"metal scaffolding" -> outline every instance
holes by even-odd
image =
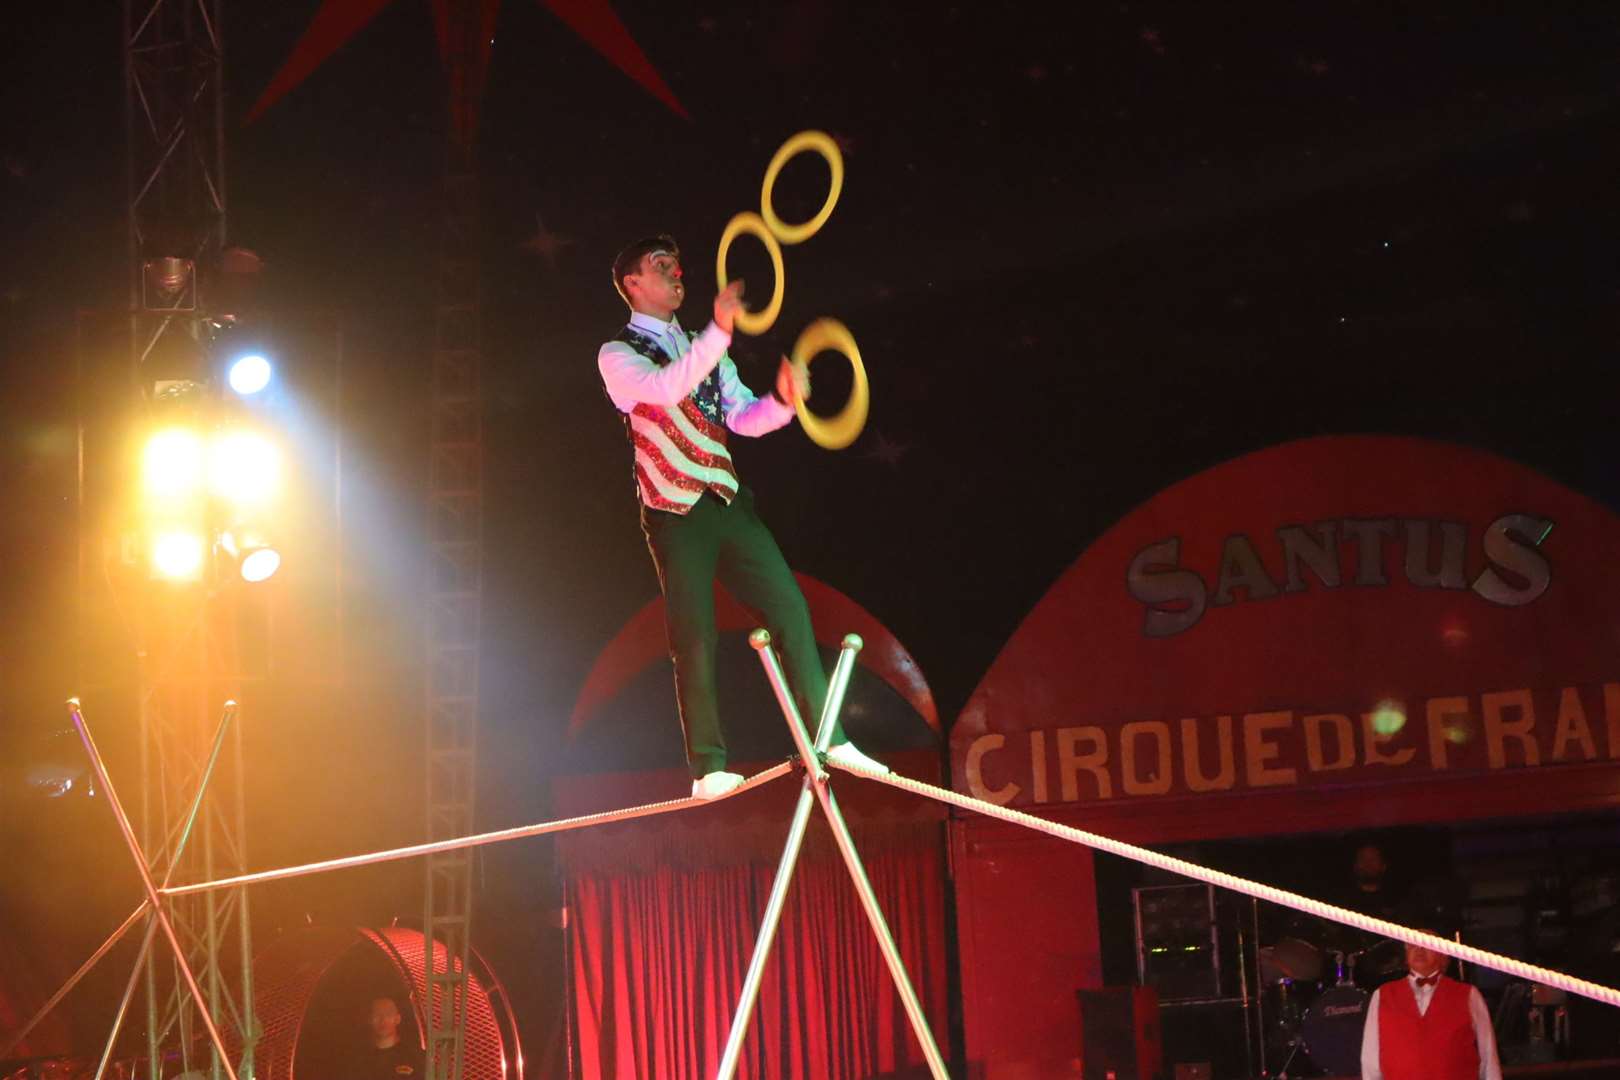
[[[488,53],[488,5],[480,0],[457,0],[444,6],[447,24],[441,36],[450,84],[443,197],[444,206],[431,385],[425,686],[426,738],[426,823],[429,842],[470,834],[473,829],[479,695],[482,571],[482,501],[481,304],[478,181],[476,163],[477,114]],[[464,1060],[474,855],[462,848],[433,855],[425,860],[424,935],[429,944],[426,977],[427,1062],[430,1080],[461,1080]]]
[[[130,368],[148,416],[170,405],[163,392],[188,381],[203,382],[212,327],[205,301],[208,275],[217,270],[225,236],[224,103],[221,0],[124,0],[124,36]],[[198,793],[211,764],[217,702],[237,694],[236,597],[210,580],[185,586],[141,581],[138,626],[141,787],[139,799],[140,843],[151,872],[198,880],[246,868],[240,726],[233,723],[206,801]],[[152,948],[144,952],[146,1054],[151,1078],[162,1075],[166,1050],[177,1052],[188,1071],[203,1042],[196,1026],[203,1009],[220,1020],[225,1045],[240,1056],[239,1075],[251,1077],[256,1028],[252,1007],[250,918],[245,890],[235,889],[210,900],[169,904],[166,910],[186,963]],[[210,1039],[209,1070],[216,1080],[232,1071]]]

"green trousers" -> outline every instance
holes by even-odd
[[[726,768],[727,750],[719,715],[716,676],[717,635],[713,585],[717,578],[743,607],[769,631],[806,726],[814,733],[827,696],[827,677],[817,647],[807,604],[773,537],[756,513],[752,491],[743,486],[730,504],[707,492],[685,516],[643,507],[642,520],[665,600],[667,637],[675,670],[676,692],[689,766],[694,778]],[[841,731],[834,731],[832,745],[845,741]]]

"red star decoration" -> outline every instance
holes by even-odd
[[[913,448],[911,443],[890,439],[880,432],[874,432],[870,448],[865,455],[895,469],[899,469],[901,459]]]
[[[482,95],[501,0],[430,0],[441,54],[451,84],[457,137],[469,142],[476,129],[477,104]],[[293,50],[249,112],[247,122],[257,119],[265,110],[308,78],[321,65],[395,0],[325,0]],[[539,0],[542,4],[594,49],[683,119],[691,118],[617,16],[608,0]],[[462,57],[454,46],[452,28],[463,26],[466,19],[476,20],[478,47],[474,56]]]
[[[563,249],[574,242],[571,237],[552,232],[544,225],[541,215],[536,213],[536,230],[533,236],[522,242],[521,247],[545,259],[552,269],[556,269],[557,257]]]

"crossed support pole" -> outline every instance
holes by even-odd
[[[139,875],[146,898],[142,904],[24,1029],[23,1035],[135,924],[144,910],[149,919],[146,933],[119,1007],[96,1074],[96,1080],[103,1078],[156,929],[161,929],[168,942],[178,968],[222,1066],[230,1080],[239,1080],[228,1051],[189,963],[162,894],[180,860],[193,829],[228,728],[238,709],[234,701],[226,702],[209,757],[188,811],[187,817],[161,884],[153,880],[152,868],[140,844],[83,715],[79,699],[70,698],[67,705],[71,720],[88,756],[95,778],[114,816]]]
[[[572,830],[712,805],[696,798],[684,798],[176,886],[169,883],[193,828],[235,706],[229,701],[162,884],[154,883],[151,866],[140,846],[75,699],[69,699],[69,712],[139,873],[146,899],[0,1052],[3,1059],[144,916],[149,918],[142,955],[161,928],[229,1080],[238,1080],[219,1031],[203,1000],[165,905],[179,897]],[[751,1018],[814,803],[820,802],[934,1080],[950,1078],[828,781],[826,754],[862,642],[856,634],[845,637],[814,740],[807,734],[765,630],[750,635],[793,737],[805,777],[716,1078],[730,1080],[735,1076],[745,1031]],[[1425,948],[1463,961],[1620,1007],[1620,990],[1305,897],[1301,895],[886,771],[878,772],[832,760],[842,771],[932,800],[1282,906]],[[785,761],[750,778],[725,798],[734,797],[790,773],[793,766]],[[97,1076],[104,1072],[119,1030],[116,1023]],[[118,1012],[120,1022],[135,989],[132,978]]]
[[[950,1080],[946,1066],[829,782],[824,760],[863,641],[855,633],[845,636],[813,742],[807,733],[767,631],[757,628],[750,636],[782,710],[806,773],[730,1029],[715,1080],[733,1080],[738,1065],[745,1033],[758,998],[765,967],[780,920],[814,804],[819,802],[837,845],[934,1080]]]
[[[863,641],[855,634],[845,636],[814,740],[807,733],[766,630],[757,630],[750,636],[787,722],[806,774],[716,1078],[732,1080],[739,1062],[745,1032],[757,1002],[763,976],[814,805],[819,801],[934,1080],[950,1080],[945,1064],[833,792],[823,763]],[[135,989],[142,964],[158,929],[163,931],[211,1041],[230,1080],[239,1080],[216,1022],[207,1007],[165,905],[166,898],[247,881],[214,881],[187,887],[171,887],[170,880],[189,840],[236,705],[227,701],[211,751],[162,882],[157,883],[86,722],[78,699],[68,700],[69,714],[140,876],[146,899],[11,1041],[20,1041],[145,914],[148,925],[95,1076],[102,1080]],[[425,853],[445,845],[458,847],[581,826],[682,807],[692,801],[681,801],[481,836],[252,875],[244,879],[265,880]],[[788,766],[781,765],[749,781],[749,788],[785,773]]]

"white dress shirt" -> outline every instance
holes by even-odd
[[[1469,1010],[1479,1058],[1479,1080],[1503,1080],[1490,1016],[1480,991],[1471,985],[1466,987],[1469,998]],[[1373,993],[1366,1015],[1361,1055],[1362,1080],[1384,1080],[1380,1062],[1379,1021],[1378,1021],[1381,989]],[[1416,974],[1405,977],[1413,992],[1419,1014],[1425,1016],[1438,984],[1418,986]]]
[[[795,410],[771,394],[757,398],[741,381],[727,351],[732,336],[711,321],[705,329],[689,341],[675,318],[667,322],[637,311],[629,318],[629,326],[656,339],[672,362],[659,366],[622,341],[605,342],[599,352],[599,367],[608,396],[621,412],[630,413],[640,402],[667,408],[678,406],[718,365],[722,408],[727,428],[741,436],[759,436],[783,427],[795,417]]]

